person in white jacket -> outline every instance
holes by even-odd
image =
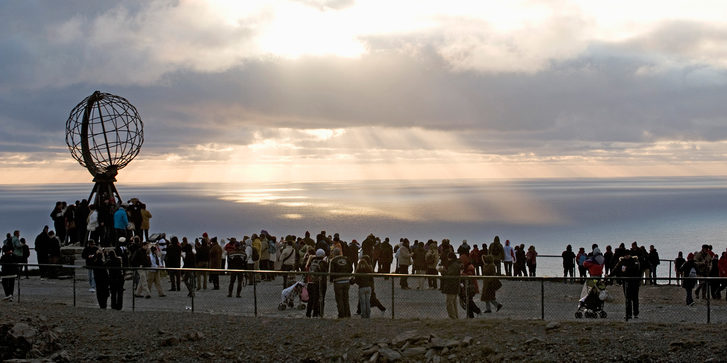
[[[91,240],[98,241],[98,245],[104,245],[105,240],[103,242],[99,240],[99,233],[96,231],[99,230],[98,213],[95,205],[89,205],[90,212],[87,219],[87,233],[89,233],[89,237]]]

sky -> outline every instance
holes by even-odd
[[[727,175],[727,11],[724,1],[396,1],[310,0],[50,1],[0,1],[0,184],[89,182],[92,176],[72,158],[66,145],[65,128],[71,109],[96,90],[124,97],[136,107],[144,123],[144,143],[138,157],[118,174],[120,183],[298,181],[393,179],[538,178]]]

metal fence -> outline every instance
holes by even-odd
[[[298,318],[306,316],[305,305],[297,295],[290,305],[283,300],[284,279],[289,284],[304,280],[306,275],[322,275],[302,272],[288,272],[257,270],[179,269],[157,269],[161,274],[162,292],[150,286],[150,297],[138,297],[134,292],[139,271],[152,270],[140,268],[124,268],[126,275],[123,296],[123,309],[135,311],[171,311],[265,317]],[[459,318],[465,318],[471,311],[475,318],[506,319],[576,320],[578,311],[584,313],[581,319],[624,320],[624,290],[615,278],[592,278],[593,284],[603,281],[608,297],[600,309],[595,309],[595,316],[580,308],[584,282],[578,278],[565,280],[561,277],[497,277],[503,286],[497,292],[497,301],[504,306],[499,312],[493,305],[491,313],[484,313],[485,303],[481,301],[479,292],[473,295],[473,303],[483,311],[479,314],[467,304],[459,307]],[[374,278],[374,294],[385,310],[372,306],[371,318],[404,319],[446,319],[445,295],[436,288],[431,287],[430,282],[439,287],[446,277],[435,275],[377,274],[353,274],[349,276],[370,276]],[[661,285],[644,285],[639,290],[640,312],[638,321],[657,322],[727,322],[727,301],[713,298],[711,292],[727,286],[727,280],[718,278],[698,278],[700,284],[704,284],[705,299],[698,295],[693,306],[687,306],[685,300],[686,290],[677,286],[674,278],[657,278]],[[15,303],[33,301],[71,305],[79,307],[98,308],[97,295],[89,291],[88,269],[82,266],[72,265],[43,265],[66,271],[57,279],[40,280],[35,276],[29,279],[17,277]],[[338,314],[333,285],[329,281],[323,300],[323,318],[336,318]],[[180,291],[169,291],[170,284],[168,275],[175,272],[190,275],[195,281],[191,295],[183,282]],[[460,280],[465,295],[458,300],[468,300],[467,287],[476,284],[480,289],[485,278],[481,276],[461,276],[455,278]],[[217,273],[219,277],[219,290],[214,290],[214,284],[207,280],[207,289],[196,285],[197,276],[206,274]],[[230,278],[236,272],[244,274],[245,284],[238,298],[236,285],[228,298]],[[358,305],[358,285],[348,287],[351,316],[355,316]],[[328,278],[332,274],[321,274]]]

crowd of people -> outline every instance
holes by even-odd
[[[112,199],[103,200],[104,207],[98,208],[82,200],[70,205],[59,201],[51,214],[57,234],[46,225],[34,240],[42,280],[58,276],[57,268],[42,265],[60,263],[61,246],[76,243],[85,246],[82,253],[88,268],[90,291],[96,293],[100,307],[106,308],[110,296],[112,309],[122,309],[124,281],[133,275],[133,295],[142,298],[151,298],[153,288],[161,298],[168,294],[162,286],[162,277],[168,278],[171,291],[182,291],[182,282],[189,297],[201,290],[220,290],[220,274],[230,275],[226,296],[240,298],[243,286],[276,279],[274,274],[256,274],[226,270],[274,270],[290,272],[282,277],[283,290],[296,283],[294,273],[307,272],[303,286],[292,291],[305,290],[308,300],[306,317],[322,316],[327,288],[332,283],[340,319],[351,316],[349,301],[349,286],[358,285],[357,314],[369,318],[372,306],[383,312],[387,309],[377,298],[372,277],[356,275],[352,273],[390,273],[392,265],[398,275],[400,289],[439,289],[446,297],[446,311],[451,318],[458,318],[458,306],[466,311],[468,317],[500,310],[503,305],[496,300],[496,292],[502,285],[497,276],[536,276],[538,253],[533,245],[502,243],[497,235],[492,242],[471,245],[464,239],[456,249],[448,239],[421,241],[402,238],[395,244],[388,238],[369,235],[360,242],[353,240],[346,242],[337,234],[329,235],[323,230],[313,238],[309,231],[303,236],[274,236],[264,230],[238,239],[233,237],[222,240],[204,233],[193,241],[163,234],[148,235],[150,214],[136,197],[125,203],[112,203]],[[627,302],[627,319],[638,317],[638,287],[642,284],[656,284],[656,271],[661,259],[653,244],[647,249],[634,241],[628,250],[622,242],[615,250],[609,245],[603,253],[595,243],[588,252],[581,246],[576,253],[570,244],[561,255],[565,282],[575,282],[576,267],[580,281],[588,277],[638,277],[638,279],[620,279]],[[702,250],[691,253],[684,259],[681,251],[674,262],[678,284],[681,277],[727,276],[727,251],[718,257],[708,244]],[[8,235],[3,245],[3,277],[20,273],[5,265],[7,261],[26,262],[31,252],[18,230]],[[719,298],[727,283],[687,279],[682,285],[687,291],[686,303],[693,306],[695,296]],[[6,299],[12,300],[13,279],[3,278]],[[485,305],[484,312],[473,300],[478,294]],[[465,284],[460,276],[485,276],[479,280],[467,279]],[[129,267],[143,267],[132,274],[123,270]],[[696,286],[696,296],[691,293]]]
[[[86,200],[76,201],[73,205],[63,201],[58,201],[50,214],[54,228],[54,233],[62,246],[73,245],[86,246],[88,240],[92,239],[97,244],[104,247],[115,245],[120,237],[129,238],[137,236],[144,241],[149,239],[149,233],[151,214],[146,208],[146,204],[141,202],[138,198],[133,198],[124,203],[106,195],[100,195],[98,204],[91,204]]]

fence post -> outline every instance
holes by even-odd
[[[18,304],[20,302],[21,286],[21,276],[19,273],[17,277],[18,281],[18,287],[17,300]],[[22,267],[21,270],[22,272]]]
[[[258,315],[257,293],[257,291],[256,287],[257,287],[256,281],[256,277],[254,271],[252,274],[253,291],[254,297],[254,314],[256,318]],[[322,313],[321,311],[321,315],[322,317]]]
[[[669,264],[669,272],[668,276],[669,276],[668,284],[671,285],[672,281],[672,262],[670,259]]]
[[[706,291],[707,291],[706,295],[707,305],[707,323],[709,324],[711,321],[711,293],[710,288],[711,288],[710,284],[712,282],[708,280],[705,284]]]
[[[191,312],[194,313],[195,309],[195,303],[194,305],[196,295],[197,287],[197,281],[196,272],[198,271],[192,271],[193,275],[192,283],[191,284],[192,288],[191,297]]]
[[[392,320],[395,319],[395,297],[394,299],[395,294],[395,290],[394,286],[395,286],[394,282],[394,278],[392,275],[391,280],[391,316]]]
[[[466,300],[465,302],[466,306],[465,310],[466,314],[466,318],[469,318],[470,314],[469,295],[469,279],[465,278],[465,296]]]
[[[73,285],[73,306],[76,307],[76,271],[77,270],[73,269],[73,279],[72,277],[73,282],[72,287]]]
[[[541,287],[541,320],[544,320],[544,281],[543,277],[540,277]]]
[[[132,296],[132,312],[136,311],[135,310],[136,287],[134,282],[137,278],[137,270],[134,269],[133,271],[132,282],[132,292],[131,290]]]

